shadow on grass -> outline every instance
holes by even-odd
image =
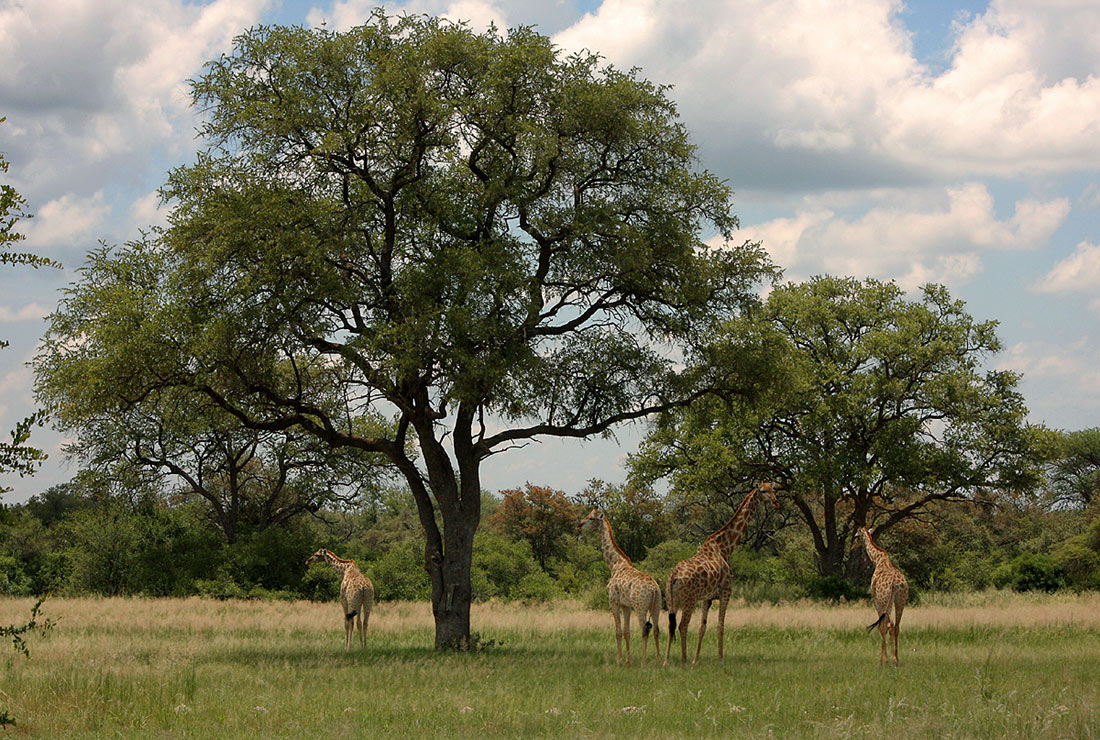
[[[422,644],[387,641],[368,641],[365,649],[354,645],[350,651],[345,651],[341,643],[320,645],[315,641],[275,645],[269,644],[248,644],[218,649],[205,653],[205,659],[209,661],[251,665],[264,664],[329,667],[380,662],[403,664],[450,661],[471,662],[492,662],[499,660],[557,657],[567,660],[598,660],[605,652],[597,646],[591,648],[574,646],[566,652],[559,646],[542,646],[504,639],[479,650],[464,652],[435,650],[430,634]]]

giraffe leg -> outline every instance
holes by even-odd
[[[346,633],[345,647],[346,651],[350,650],[350,646],[353,632],[355,628],[355,615],[349,616],[345,615],[345,635]]]
[[[614,619],[617,648],[617,665],[621,665],[622,659],[622,627],[620,621],[620,614],[617,606],[612,606],[612,614]]]
[[[687,661],[687,629],[693,612],[685,610],[682,614],[679,627],[680,633],[681,652],[682,654],[681,665],[686,667]]]
[[[697,644],[697,649],[692,664],[695,665],[699,659],[703,638],[706,630],[709,610],[712,604],[713,600],[708,600],[704,602],[701,619]]]
[[[667,666],[670,657],[674,635],[676,628],[676,612],[670,607],[669,614],[669,630],[667,640],[666,652],[662,666]]]
[[[630,637],[631,609],[628,607],[622,607],[623,636],[625,644],[626,660],[626,664],[628,667],[632,665],[630,650]]]
[[[724,625],[728,603],[728,596],[719,600],[718,619],[718,652],[720,663],[724,663]]]
[[[361,611],[358,618],[358,626],[360,642],[362,648],[366,648],[366,614],[362,611]]]
[[[898,639],[900,631],[900,625],[901,617],[904,606],[902,603],[896,603],[892,635],[893,633],[893,655],[895,665],[899,665],[898,646]]]
[[[653,629],[656,659],[659,660],[661,655],[660,648],[660,631],[659,626],[660,610],[659,606],[656,611],[651,614],[651,621]]]
[[[635,609],[643,639],[643,652],[641,664],[644,668],[646,664],[648,646],[649,634],[649,629],[646,628],[647,612],[645,608],[639,610]]]
[[[880,665],[884,664],[887,659],[887,636],[891,631],[891,624],[889,616],[880,623],[879,627],[881,638]]]

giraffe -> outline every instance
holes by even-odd
[[[771,482],[763,482],[760,486],[749,493],[741,503],[732,518],[718,530],[707,537],[695,555],[677,564],[670,573],[666,585],[666,602],[669,615],[669,633],[664,665],[668,664],[677,625],[676,612],[682,612],[680,627],[682,666],[687,664],[687,631],[696,603],[700,600],[704,601],[696,654],[691,664],[697,663],[707,623],[708,612],[715,598],[719,601],[718,624],[718,653],[720,661],[724,661],[724,621],[731,590],[731,575],[728,559],[731,552],[740,543],[757,499],[755,494],[762,489],[771,499],[774,506],[779,507]]]
[[[887,634],[892,634],[893,663],[898,666],[898,638],[902,613],[907,601],[909,590],[906,578],[891,562],[885,550],[876,543],[867,527],[857,530],[856,547],[861,540],[875,568],[871,583],[871,595],[876,611],[879,615],[878,620],[867,628],[868,632],[879,626],[882,639],[880,657],[880,665],[887,661]],[[894,610],[894,617],[891,622],[890,613],[891,605]]]
[[[610,607],[615,623],[617,647],[617,664],[621,664],[624,635],[626,646],[626,664],[631,666],[630,645],[630,624],[631,612],[635,613],[642,628],[643,644],[642,667],[646,662],[649,633],[653,629],[655,648],[659,659],[660,653],[659,617],[662,603],[660,587],[654,578],[634,567],[631,560],[615,543],[610,524],[601,510],[595,508],[579,523],[578,529],[584,532],[599,527],[602,552],[611,572],[607,587]]]
[[[374,587],[369,578],[362,574],[354,561],[340,558],[326,548],[320,548],[306,561],[306,565],[317,563],[326,562],[343,575],[340,590],[340,598],[345,616],[345,630],[346,634],[345,649],[349,651],[357,616],[361,647],[366,647],[366,634],[370,613],[374,600]]]

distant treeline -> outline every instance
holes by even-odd
[[[304,566],[305,558],[320,545],[355,560],[373,580],[380,600],[421,600],[430,598],[423,540],[410,496],[401,490],[388,490],[357,510],[305,512],[275,527],[244,527],[231,544],[199,499],[109,496],[82,482],[53,487],[23,504],[5,507],[0,532],[0,594],[23,596],[41,594],[182,596],[199,595],[217,598],[336,599],[339,575],[325,566]],[[576,523],[594,502],[606,509],[618,543],[640,568],[655,575],[662,584],[673,564],[693,553],[704,536],[733,512],[726,506],[691,506],[641,490],[595,482],[576,496],[539,485],[482,496],[483,519],[477,535],[472,576],[475,599],[546,600],[561,597],[579,598],[594,607],[603,606],[608,572],[595,536],[577,535]],[[917,592],[1007,588],[1018,590],[1100,589],[1100,514],[1095,508],[1054,508],[1034,502],[987,501],[943,504],[884,533],[883,543]],[[737,596],[753,601],[795,598],[849,599],[863,596],[870,570],[854,552],[850,578],[822,577],[806,529],[791,525],[791,513],[762,506],[744,541],[731,557]]]

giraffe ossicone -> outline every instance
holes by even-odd
[[[345,650],[350,650],[352,635],[358,620],[358,628],[361,646],[366,647],[366,634],[370,614],[374,601],[374,589],[372,581],[360,571],[354,560],[340,558],[325,548],[320,548],[306,560],[306,565],[317,563],[327,563],[343,575],[340,588],[340,598],[345,618]]]
[[[643,640],[642,666],[646,663],[649,633],[652,628],[654,634],[655,650],[660,658],[660,639],[659,620],[661,608],[661,591],[656,579],[634,567],[631,560],[615,543],[610,524],[601,509],[595,508],[577,525],[580,532],[598,528],[602,552],[611,572],[607,587],[610,608],[615,622],[617,649],[617,663],[621,665],[624,637],[626,645],[626,664],[631,666],[630,645],[630,620],[632,611],[636,615],[642,630]]]

